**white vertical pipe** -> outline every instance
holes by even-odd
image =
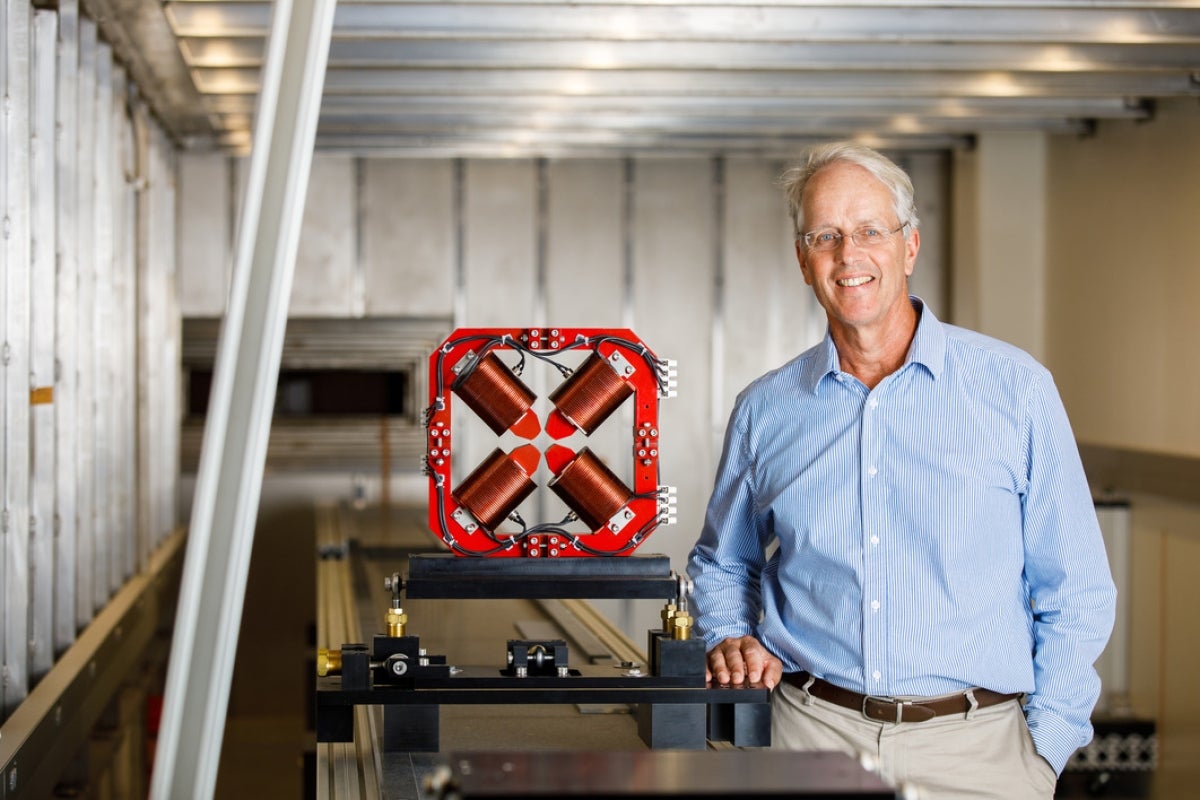
[[[112,98],[112,50],[108,43],[100,41],[96,51],[96,82],[90,142],[94,153],[94,252],[93,313],[90,337],[94,362],[92,401],[93,429],[94,433],[92,471],[94,505],[92,518],[95,534],[94,568],[92,589],[94,609],[99,610],[106,604],[113,591],[112,565],[115,559],[115,533],[112,522],[113,495],[112,482],[113,432],[114,425],[112,356],[113,350],[113,207],[111,102]]]
[[[78,119],[80,123],[80,134],[77,143],[77,277],[75,367],[77,384],[77,493],[76,628],[81,629],[93,618],[96,608],[93,589],[95,555],[95,488],[92,475],[95,449],[95,420],[94,397],[96,387],[93,339],[95,280],[95,193],[94,176],[95,152],[90,134],[94,119],[97,30],[94,21],[81,17],[79,23]]]
[[[0,0],[0,145],[0,406],[0,491],[3,505],[0,509],[0,712],[1,719],[23,700],[28,691],[29,507],[30,331],[29,327],[30,277],[30,129],[29,124],[31,7],[26,0]]]
[[[175,180],[177,173],[174,147],[163,132],[156,128],[157,178],[155,182],[159,192],[155,206],[159,211],[152,229],[159,232],[157,257],[153,260],[160,274],[156,296],[163,309],[162,326],[165,335],[159,363],[161,380],[158,401],[160,405],[160,438],[163,448],[159,451],[158,492],[159,511],[156,544],[162,543],[173,531],[178,521],[178,489],[180,473],[180,445],[182,414],[182,378],[180,368],[182,329],[182,315],[179,294],[177,255],[176,205],[177,187]]]
[[[134,402],[136,410],[135,448],[136,468],[135,520],[137,533],[136,552],[139,570],[146,564],[153,549],[157,498],[157,453],[166,445],[157,438],[160,426],[160,412],[156,389],[161,378],[158,374],[160,343],[165,335],[160,320],[165,310],[156,298],[160,269],[155,266],[155,201],[159,194],[152,126],[147,108],[140,104],[134,115],[134,166],[138,190],[136,203],[135,292],[133,315],[137,321],[135,336],[136,357]]]
[[[55,447],[54,434],[55,408],[54,404],[56,228],[55,163],[57,14],[45,10],[34,13],[31,169],[31,242],[30,367],[31,397],[30,584],[30,674],[35,679],[46,673],[53,663],[53,591]]]
[[[208,798],[213,795],[259,497],[285,325],[332,26],[335,0],[279,0],[274,7],[274,18],[263,69],[253,149],[236,250],[229,308],[221,334],[199,468],[151,793],[154,798]]]
[[[58,213],[55,226],[58,250],[58,277],[54,290],[54,650],[60,652],[70,646],[76,633],[76,551],[78,495],[76,466],[78,454],[78,334],[77,323],[79,283],[78,244],[78,211],[79,183],[77,172],[79,153],[79,0],[59,0],[58,95],[58,139],[55,144],[58,192]]]
[[[58,0],[58,118],[56,150],[57,216],[56,225],[58,274],[55,289],[55,491],[54,495],[55,565],[54,642],[57,653],[64,650],[76,639],[76,580],[78,416],[77,412],[78,336],[77,326],[78,266],[77,250],[78,244],[78,118],[79,24],[77,0]]]
[[[116,297],[114,325],[115,351],[114,419],[115,437],[113,468],[115,497],[114,531],[119,543],[119,557],[114,564],[114,592],[134,573],[137,550],[137,521],[135,511],[137,450],[136,445],[136,304],[133,299],[136,276],[136,168],[131,117],[126,110],[139,101],[127,93],[128,81],[124,68],[117,67],[113,75],[113,100],[110,111],[115,134],[112,163],[115,202],[119,224],[115,226],[114,292]]]

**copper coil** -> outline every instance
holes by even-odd
[[[548,485],[593,531],[606,525],[611,518],[633,498],[633,492],[588,449],[584,448]]]
[[[520,466],[501,449],[497,448],[463,481],[452,491],[452,496],[459,505],[466,509],[486,528],[494,531],[520,503],[534,491],[536,485]]]
[[[572,375],[551,394],[549,398],[561,414],[579,428],[589,435],[634,392],[633,387],[620,376],[605,359],[597,353],[592,353]]]
[[[494,353],[489,352],[472,369],[455,381],[451,388],[498,436],[523,417],[537,397]]]

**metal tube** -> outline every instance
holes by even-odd
[[[250,169],[242,211],[228,311],[222,331],[197,480],[191,526],[151,792],[153,798],[208,798],[213,796],[246,581],[287,312],[332,27],[335,0],[281,0],[277,3],[263,76]]]

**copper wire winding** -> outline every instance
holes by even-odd
[[[593,352],[574,373],[548,397],[562,415],[588,435],[595,431],[635,390],[615,371],[605,358]]]
[[[493,353],[489,352],[471,370],[454,382],[451,388],[497,435],[502,434],[525,414],[533,404],[537,396]]]
[[[550,488],[594,531],[604,527],[613,516],[633,498],[633,492],[586,447],[549,483]]]
[[[457,503],[468,510],[483,527],[494,531],[522,501],[534,491],[536,485],[520,466],[498,447],[474,469],[452,492],[452,496]]]

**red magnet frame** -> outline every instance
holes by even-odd
[[[429,405],[425,412],[427,443],[424,460],[429,482],[429,527],[457,556],[558,558],[596,556],[625,556],[631,554],[657,526],[675,521],[675,489],[659,485],[659,398],[675,395],[675,362],[661,359],[631,330],[615,328],[463,328],[455,330],[430,357]],[[634,412],[632,457],[634,481],[632,496],[610,525],[603,525],[588,533],[568,530],[555,523],[537,523],[515,533],[488,531],[455,499],[452,469],[455,457],[452,389],[464,363],[477,363],[495,351],[520,351],[527,361],[530,357],[553,361],[556,354],[594,353],[620,367],[617,371],[633,391]],[[504,431],[526,441],[507,455],[532,475],[542,456],[556,475],[577,453],[555,442],[542,450],[531,441],[545,429],[550,438],[559,439],[576,432],[576,428],[554,408],[540,426],[532,408]]]

